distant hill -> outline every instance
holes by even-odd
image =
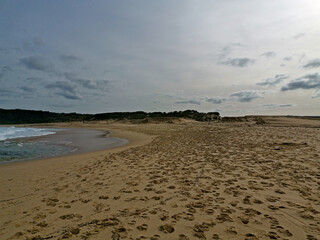
[[[110,113],[90,114],[68,113],[57,113],[45,111],[26,110],[16,109],[0,109],[0,124],[21,124],[44,123],[66,122],[77,121],[85,121],[108,120],[138,119],[172,117],[175,118],[186,118],[193,119],[197,121],[211,121],[220,119],[220,114],[217,112],[201,113],[194,110],[179,111],[167,112],[153,112],[149,113],[141,111],[131,112],[114,112]]]

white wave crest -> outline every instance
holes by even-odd
[[[0,141],[17,138],[31,137],[47,135],[51,134],[55,134],[55,132],[50,129],[34,128],[6,127],[0,127]]]

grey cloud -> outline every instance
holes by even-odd
[[[219,64],[228,66],[237,67],[246,67],[253,64],[255,61],[254,59],[248,58],[230,58],[225,61],[222,61],[218,62]]]
[[[31,82],[38,82],[43,81],[43,78],[37,77],[29,77],[25,79],[26,81]]]
[[[286,61],[291,61],[292,59],[292,57],[288,56],[289,57],[284,57],[283,60]]]
[[[14,92],[12,90],[4,89],[0,89],[0,95],[3,96],[11,96]]]
[[[1,79],[6,73],[10,72],[14,72],[13,68],[12,68],[9,66],[4,66],[1,68],[0,77]]]
[[[45,72],[50,73],[54,71],[54,68],[52,64],[48,62],[45,58],[37,56],[29,56],[31,57],[22,58],[20,59],[20,63],[22,63],[25,67],[29,68],[28,69],[41,71]]]
[[[268,51],[270,52],[261,53],[263,54],[259,55],[267,58],[272,58],[276,56],[276,53],[272,51]]]
[[[221,49],[220,53],[218,55],[218,59],[217,64],[229,66],[238,67],[245,67],[250,65],[254,63],[255,61],[254,59],[248,58],[226,58],[237,48],[245,47],[246,46],[240,43],[233,43],[235,44],[230,44],[227,46]]]
[[[320,67],[320,59],[314,59],[310,61],[302,67],[307,68],[311,69],[309,68],[315,68]]]
[[[282,108],[285,107],[292,107],[294,105],[290,104],[281,104],[283,105],[279,105],[277,106]]]
[[[219,54],[219,58],[222,59],[223,59],[230,55],[230,54],[234,49],[238,48],[245,47],[245,45],[240,43],[232,43],[234,44],[229,44],[229,45],[221,49],[220,53]]]
[[[13,72],[14,71],[12,67],[8,66],[3,66],[2,69],[2,71],[8,71],[9,73],[9,71]]]
[[[308,74],[302,77],[296,79],[292,81],[285,86],[282,87],[281,90],[284,91],[300,89],[316,89],[320,88],[320,75],[317,73],[313,73],[315,74]]]
[[[74,55],[60,55],[59,59],[63,62],[67,64],[71,64],[73,63],[81,60],[80,58]]]
[[[23,86],[19,88],[25,92],[29,93],[33,93],[35,90],[35,89],[28,86]]]
[[[50,90],[56,90],[55,94],[63,97],[67,99],[77,100],[82,98],[81,94],[77,91],[76,86],[72,85],[69,83],[65,81],[57,81],[53,83],[45,86],[45,87]]]
[[[265,86],[273,86],[283,81],[283,80],[288,78],[288,76],[281,74],[279,75],[277,75],[273,78],[268,78],[264,80],[263,81],[256,84],[256,85]]]
[[[262,107],[267,108],[282,108],[291,107],[294,105],[290,104],[263,104]]]
[[[300,33],[292,37],[295,39],[299,39],[305,36],[307,34],[303,33]]]
[[[316,98],[320,97],[320,89],[315,92],[315,95],[312,96],[312,98]]]
[[[43,40],[39,37],[35,37],[29,40],[24,40],[22,44],[22,48],[25,50],[34,51],[36,50],[40,47],[44,45],[44,44]]]
[[[200,105],[200,102],[195,100],[184,100],[186,101],[182,101],[174,102],[177,104],[189,104]]]
[[[224,105],[223,107],[224,109],[228,109],[236,107],[236,105]]]
[[[259,95],[257,91],[251,90],[245,90],[241,91],[233,93],[230,95],[228,96],[232,99],[235,99],[240,102],[250,102],[255,99],[260,98],[264,98],[260,95]]]
[[[269,108],[274,108],[278,105],[276,104],[263,104],[262,107]]]
[[[82,96],[78,94],[74,94],[69,92],[62,91],[64,92],[58,92],[55,94],[63,97],[67,99],[75,100],[82,99]]]
[[[75,74],[71,73],[65,73],[65,78],[75,83],[79,84],[83,87],[89,89],[100,89],[104,88],[108,85],[109,81],[105,80],[100,80],[95,81],[86,79],[78,78]]]
[[[74,109],[74,105],[68,104],[52,104],[48,105],[56,108],[62,108],[62,109],[66,107],[66,108],[70,108],[73,107]]]
[[[226,101],[228,99],[224,98],[207,98],[206,101],[207,102],[215,104],[220,104]]]

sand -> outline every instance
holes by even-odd
[[[183,120],[172,123],[157,123],[139,124],[100,122],[90,123],[52,124],[47,126],[64,127],[78,127],[108,130],[112,130],[113,136],[128,139],[130,144],[114,149],[59,158],[9,164],[0,166],[0,239],[195,239],[320,239],[320,121],[282,118],[278,119],[265,117],[266,124],[255,124],[255,122],[227,123],[203,123]]]

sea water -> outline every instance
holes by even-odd
[[[22,138],[41,136],[45,135],[54,134],[60,130],[56,129],[32,128],[1,127],[0,128],[0,163],[7,163],[17,161],[35,159],[39,158],[52,157],[65,154],[70,152],[75,151],[75,149],[64,144],[56,144],[46,141],[26,141]]]
[[[7,127],[0,127],[0,141],[11,139],[19,138],[30,137],[46,135],[51,134],[55,134],[55,131],[49,129],[37,128],[25,128]]]

